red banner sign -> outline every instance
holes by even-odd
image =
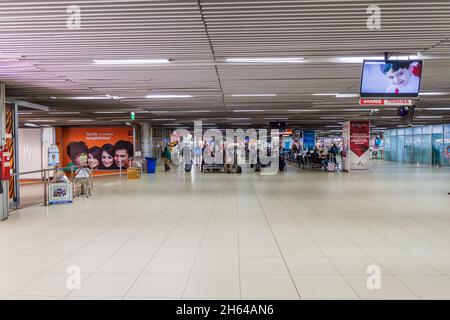
[[[415,102],[411,99],[359,99],[359,103],[360,105],[373,106],[413,106]]]
[[[370,146],[370,126],[369,121],[350,121],[350,150],[354,153],[360,158],[365,152],[369,150]]]

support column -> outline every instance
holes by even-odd
[[[141,135],[142,151],[142,155],[148,157],[149,157],[153,156],[153,152],[151,128],[149,124],[150,123],[142,123],[141,126]]]
[[[5,104],[6,100],[5,93],[5,84],[0,82],[0,142],[2,146],[6,146],[6,138],[5,117]],[[8,209],[9,205],[8,204],[9,199],[8,198],[8,181],[2,181],[1,180],[2,191],[3,191],[0,195],[0,221],[8,219]]]

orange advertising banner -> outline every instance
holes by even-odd
[[[128,167],[134,155],[133,144],[133,130],[129,127],[76,127],[72,128],[62,128],[60,146],[62,146],[62,166],[79,166],[86,163],[97,170],[116,170],[120,168],[124,169]]]

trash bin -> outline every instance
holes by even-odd
[[[145,157],[147,162],[147,173],[155,173],[156,171],[156,164],[157,158],[153,157]]]

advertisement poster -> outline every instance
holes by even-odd
[[[48,165],[49,167],[54,166],[59,166],[60,162],[60,160],[59,149],[57,145],[51,145],[48,149]]]
[[[350,121],[350,144],[351,158],[350,169],[354,170],[355,169],[363,170],[368,169],[369,154],[370,144],[370,125],[369,121]]]
[[[49,189],[48,193],[49,197],[49,204],[58,204],[71,203],[73,200],[72,189],[72,185],[67,183],[53,183],[49,185]]]
[[[77,167],[86,162],[94,169],[102,171],[125,169],[129,166],[134,155],[133,144],[133,130],[129,127],[83,127],[77,128],[62,128],[62,144],[63,155],[62,160],[64,166],[73,166]]]
[[[419,91],[422,73],[422,61],[390,61],[386,63],[385,61],[365,61],[363,68],[363,74],[361,82],[361,96],[394,96],[408,96],[413,97],[417,96]]]
[[[315,131],[303,131],[303,147],[307,150],[314,150],[315,148]]]

